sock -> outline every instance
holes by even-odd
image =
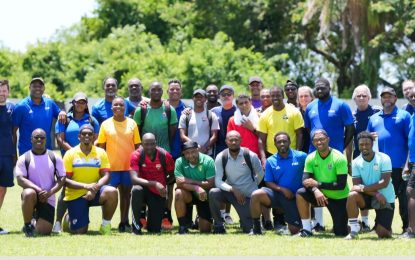
[[[365,225],[369,227],[369,220],[368,216],[361,216],[361,219],[364,224],[365,222]]]
[[[321,207],[316,207],[318,208],[314,208],[315,215],[315,219],[317,223],[319,223],[323,228],[324,224],[323,213],[323,208]]]
[[[360,224],[359,226],[358,219],[356,218],[349,218],[348,221],[349,225],[351,229],[351,232],[355,232],[358,233],[360,229]]]
[[[187,219],[184,215],[183,217],[178,217],[178,221],[180,226],[186,226],[187,224]]]
[[[259,230],[261,229],[261,225],[260,218],[254,218],[253,221],[253,227],[255,230]]]
[[[102,219],[102,226],[107,226],[105,225],[111,224],[111,220],[108,220]]]
[[[312,227],[311,226],[311,219],[301,219],[302,225],[304,230],[306,230],[310,232],[311,232]]]

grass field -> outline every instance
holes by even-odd
[[[243,256],[256,255],[283,255],[287,256],[338,255],[342,256],[355,255],[394,255],[407,256],[414,255],[415,249],[415,240],[401,240],[396,238],[401,231],[401,222],[396,210],[393,228],[395,239],[378,240],[376,235],[372,233],[361,235],[359,240],[353,241],[346,241],[341,238],[334,238],[329,232],[316,235],[312,238],[305,238],[277,235],[270,231],[263,236],[250,236],[239,233],[236,227],[227,228],[228,234],[224,235],[200,235],[192,231],[192,234],[181,236],[177,235],[177,227],[171,232],[167,232],[160,235],[150,235],[134,236],[128,233],[118,233],[117,228],[119,220],[118,210],[112,222],[113,230],[113,236],[101,236],[98,232],[101,216],[100,207],[91,208],[91,217],[90,230],[87,235],[70,235],[66,233],[47,237],[26,238],[21,231],[23,223],[20,207],[20,196],[21,188],[16,185],[7,192],[4,204],[0,212],[0,226],[9,230],[11,234],[0,236],[0,255],[7,256],[15,256],[22,255],[26,256],[55,255],[87,256],[91,255],[104,256],[117,255],[121,256],[142,255],[154,256],[183,255],[193,256],[214,255],[239,255]],[[325,225],[331,227],[331,218],[325,209]],[[373,223],[374,212],[370,212],[371,223]],[[238,220],[237,215],[233,212],[233,220]]]

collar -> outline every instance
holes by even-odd
[[[383,116],[385,116],[396,115],[398,110],[397,106],[395,104],[394,108],[390,114],[384,114],[384,110],[383,109],[380,111],[380,115]]]
[[[280,160],[288,159],[293,157],[293,153],[291,148],[289,148],[289,150],[288,157],[285,158],[281,157],[279,153],[276,154],[277,159]]]
[[[318,103],[321,104],[330,104],[332,102],[333,98],[331,95],[330,95],[328,100],[323,102],[323,100],[322,102],[319,98],[318,100]]]
[[[41,98],[41,102],[39,104],[35,104],[30,96],[28,98],[28,103],[31,105],[40,105],[38,106],[43,105],[44,105],[45,101],[44,97]]]

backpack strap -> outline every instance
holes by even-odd
[[[212,112],[206,108],[206,111],[209,124],[209,141],[211,137],[212,136],[211,132],[212,124]]]
[[[29,167],[31,160],[30,150],[26,152],[25,151],[24,157],[25,155],[25,166],[27,174],[27,179],[29,179]]]
[[[140,155],[139,160],[139,168],[140,170],[143,164],[144,164],[145,158],[144,152],[142,147],[140,144],[139,151]]]
[[[156,148],[159,154],[159,159],[162,166],[165,172],[167,168],[166,161],[166,150],[160,147],[159,147],[157,148]]]
[[[223,173],[222,181],[226,181],[227,177],[226,172],[226,167],[228,159],[228,149],[224,149],[226,150],[223,150],[222,155],[222,159],[221,157],[222,161]]]
[[[56,165],[56,157],[53,151],[47,150],[47,153],[49,158],[52,162],[54,167],[54,174],[58,179],[58,175]],[[31,160],[30,150],[24,154],[25,158],[25,166],[27,173],[27,178],[29,178],[29,167]]]
[[[144,125],[147,112],[147,106],[145,105],[144,107],[144,105],[140,107],[141,109],[140,114],[141,116],[139,128],[139,132],[142,137],[143,134],[143,129]]]
[[[251,176],[253,181],[255,182],[255,175],[254,173],[252,164],[250,155],[249,150],[250,149],[243,148],[243,154],[245,161],[251,172]]]
[[[254,182],[255,182],[255,176],[250,156],[249,149],[242,148],[240,149],[243,149],[243,156],[246,163],[249,168],[251,173],[251,177]],[[222,158],[223,175],[222,180],[225,181],[226,181],[227,178],[226,173],[226,166],[228,159],[228,149],[225,149],[222,153]]]
[[[189,123],[191,119],[192,115],[193,112],[191,110],[190,114],[187,114],[186,117],[186,122],[185,120],[186,126],[186,136],[188,136],[188,133]]]
[[[170,137],[171,133],[170,129],[171,115],[171,107],[168,101],[166,101],[167,102],[164,102],[165,112],[167,119],[167,123],[168,135],[169,145],[171,149],[172,147],[173,143],[170,143]]]

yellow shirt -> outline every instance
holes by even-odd
[[[66,152],[63,159],[67,177],[69,177],[73,180],[82,183],[90,184],[91,183],[95,183],[101,178],[100,173],[103,171],[110,171],[110,166],[106,151],[98,147],[93,146],[91,151],[87,156],[82,152],[79,145],[71,149]],[[84,189],[74,189],[66,186],[64,200],[69,201],[74,200],[86,194],[88,190]]]
[[[135,150],[135,144],[142,143],[139,134],[138,127],[134,120],[128,118],[121,122],[116,121],[111,117],[103,122],[100,128],[98,139],[98,143],[106,143],[106,150],[111,166],[111,171],[128,171],[130,168],[130,157],[131,153]]]
[[[267,134],[266,147],[267,152],[274,154],[278,151],[274,143],[274,137],[276,133],[282,131],[286,132],[290,136],[291,142],[290,148],[295,149],[297,143],[295,130],[304,127],[304,121],[302,117],[301,112],[291,104],[285,104],[284,110],[278,111],[274,110],[272,106],[263,112],[260,117],[258,127],[258,131]]]

